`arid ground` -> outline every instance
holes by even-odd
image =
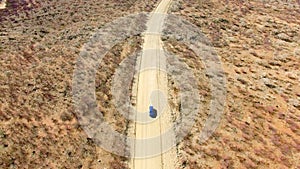
[[[201,145],[197,144],[197,137],[202,126],[205,121],[205,111],[202,112],[198,122],[191,134],[185,141],[179,144],[178,149],[182,168],[300,168],[300,84],[300,7],[298,1],[240,1],[236,0],[230,1],[195,1],[189,0],[185,1],[177,0],[173,6],[172,13],[180,15],[190,22],[198,26],[201,30],[210,40],[222,61],[227,80],[227,105],[219,127],[210,140]],[[170,40],[168,47],[183,58],[189,66],[194,68],[196,72],[205,71],[203,64],[194,59],[192,51],[184,46]],[[207,79],[203,78],[199,85],[205,97],[209,99],[209,90]],[[205,77],[204,73],[199,73],[199,77]]]
[[[74,113],[72,102],[72,78],[76,58],[79,54],[81,46],[88,41],[91,35],[105,24],[116,18],[143,11],[150,12],[156,6],[156,1],[109,1],[77,1],[73,0],[61,1],[36,1],[7,0],[5,9],[0,9],[0,37],[1,41],[0,50],[0,94],[0,168],[124,168],[123,158],[105,151],[96,145],[85,133],[80,127]],[[133,51],[139,48],[139,38],[134,38],[114,47],[104,60],[105,65],[99,68],[97,83],[102,85],[96,88],[100,108],[105,114],[105,118],[111,120],[118,132],[124,132],[125,121],[121,119],[114,123],[118,119],[114,115],[114,110],[111,106],[110,98],[108,90],[111,77],[115,68],[122,60],[115,59],[116,55],[127,56]],[[103,85],[106,81],[108,85]]]
[[[209,83],[209,78],[205,73],[203,61],[197,59],[194,52],[182,43],[178,43],[175,39],[164,39],[164,47],[177,56],[190,67],[199,79],[198,84],[199,93],[203,98],[203,107],[192,130],[185,139],[176,146],[177,159],[176,168],[296,168],[300,168],[300,31],[300,2],[295,0],[259,0],[249,1],[233,0],[210,1],[174,0],[168,12],[177,15],[197,26],[211,42],[222,62],[226,77],[226,106],[219,126],[210,139],[200,145],[197,140],[206,119],[209,115],[209,104],[211,97]],[[117,18],[133,13],[152,11],[160,1],[130,0],[110,0],[106,1],[94,0],[83,1],[67,0],[42,1],[38,0],[7,0],[4,5],[0,2],[0,168],[112,168],[119,169],[128,168],[129,159],[107,152],[93,142],[81,128],[75,115],[72,99],[72,79],[75,63],[81,48],[96,30]],[[123,59],[141,48],[143,38],[133,37],[113,47],[106,55],[97,73],[96,84],[96,91],[98,106],[104,117],[118,132],[126,134],[129,122],[121,116],[113,105],[110,86],[113,74]],[[178,89],[169,76],[169,102],[173,110],[179,110],[176,100]]]

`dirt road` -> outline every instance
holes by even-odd
[[[1,2],[0,0],[0,9],[5,9],[6,7],[6,0],[2,0]]]
[[[161,136],[161,134],[171,125],[171,114],[169,111],[167,104],[167,74],[159,69],[166,70],[166,58],[162,50],[162,42],[159,34],[164,22],[164,15],[170,6],[171,0],[162,0],[155,10],[151,14],[151,16],[147,23],[147,30],[144,35],[143,53],[138,63],[140,72],[137,82],[136,105],[137,112],[148,112],[150,103],[157,111],[157,118],[151,119],[150,117],[146,121],[152,120],[151,122],[143,123],[136,122],[135,127],[135,135],[136,139],[140,139],[142,141],[136,141],[134,147],[134,158],[131,160],[130,167],[136,169],[145,169],[149,168],[153,169],[170,168],[175,168],[174,164],[176,160],[176,155],[175,150],[171,150],[165,153],[163,151],[164,144],[165,142]],[[153,138],[155,137],[159,138],[149,141],[149,138]]]

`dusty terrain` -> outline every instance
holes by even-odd
[[[184,1],[178,0],[170,11],[183,17],[190,22],[198,26],[211,41],[222,61],[227,78],[227,106],[219,127],[211,139],[200,146],[197,142],[198,136],[209,111],[207,104],[210,96],[208,82],[203,64],[195,59],[193,52],[184,45],[168,40],[166,47],[182,58],[194,71],[201,80],[199,84],[201,95],[205,97],[203,112],[201,112],[197,123],[194,127],[192,133],[177,147],[180,160],[180,168],[284,168],[300,168],[300,150],[300,89],[299,85],[300,79],[300,50],[300,9],[297,1],[264,1],[265,3],[258,1],[245,2],[239,1]],[[173,83],[173,98],[176,97],[176,87]]]
[[[227,81],[227,105],[219,127],[211,139],[201,145],[197,143],[198,136],[209,113],[210,90],[203,63],[186,46],[171,39],[165,40],[165,47],[177,55],[191,68],[199,79],[198,85],[200,94],[204,97],[202,110],[198,115],[198,120],[188,137],[176,147],[179,168],[300,168],[300,89],[299,85],[300,79],[300,16],[299,1],[262,1],[256,0],[252,2],[216,0],[209,1],[175,0],[170,12],[179,15],[199,27],[211,41],[223,63]],[[158,1],[133,0],[85,1],[74,1],[6,0],[6,9],[0,9],[0,127],[0,168],[126,168],[128,160],[105,151],[95,144],[80,127],[74,114],[72,103],[72,78],[75,61],[83,44],[87,42],[94,31],[114,19],[131,13],[143,11],[151,12]],[[109,87],[112,75],[120,62],[140,47],[142,41],[140,37],[135,37],[116,46],[106,55],[103,64],[97,72],[96,91],[100,111],[104,112],[105,119],[120,133],[125,133],[127,121],[117,113],[111,101],[111,92]],[[178,89],[169,76],[169,96],[172,109],[178,110]]]
[[[88,1],[27,1],[7,0],[5,9],[0,9],[0,37],[1,41],[0,50],[0,91],[1,95],[0,100],[0,168],[124,168],[123,159],[111,154],[96,146],[80,127],[73,112],[71,90],[73,72],[75,60],[79,53],[82,45],[86,43],[95,30],[116,18],[132,13],[144,11],[151,11],[157,1],[98,1],[94,0]],[[121,60],[113,58],[117,56],[126,56],[139,47],[139,39],[133,38],[117,46],[109,52],[105,58],[106,67],[99,68],[97,83],[109,82],[116,66]],[[101,111],[106,112],[105,118],[110,119],[118,132],[124,132],[124,123],[116,122],[114,111],[111,107],[110,90],[103,85],[97,85],[97,97]]]
[[[143,48],[142,54],[136,63],[136,66],[139,73],[133,86],[137,85],[136,96],[136,110],[139,112],[148,112],[150,104],[157,110],[157,118],[153,119],[149,117],[144,119],[143,123],[135,122],[134,129],[134,134],[136,139],[140,139],[142,140],[135,141],[133,153],[135,158],[133,158],[129,166],[134,169],[150,169],[154,168],[158,169],[163,168],[175,168],[176,155],[175,150],[164,153],[164,149],[163,147],[170,138],[162,137],[163,133],[167,131],[172,124],[171,116],[171,112],[168,108],[162,109],[166,105],[167,101],[163,102],[163,95],[168,96],[167,74],[159,69],[166,70],[166,55],[161,50],[163,47],[163,43],[161,40],[160,32],[156,30],[163,29],[159,26],[163,24],[164,15],[156,15],[162,13],[166,14],[172,2],[171,0],[163,0],[158,4],[156,9],[153,11],[152,15],[147,22],[147,29],[143,38],[144,42],[142,46]],[[149,138],[154,138],[152,137],[158,138],[153,141],[149,141]],[[154,93],[159,90],[162,94]]]

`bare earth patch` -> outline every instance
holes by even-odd
[[[253,1],[249,2],[233,1],[179,1],[174,2],[172,12],[181,16],[197,26],[211,41],[222,61],[227,78],[227,106],[219,127],[214,134],[212,138],[202,145],[197,144],[197,137],[200,133],[202,126],[195,126],[195,129],[185,141],[179,144],[179,153],[182,157],[181,168],[299,168],[300,155],[299,151],[300,135],[299,130],[300,104],[299,71],[300,63],[299,56],[295,54],[300,44],[299,4],[295,1]],[[183,46],[177,46],[177,52],[181,56],[186,52]],[[185,59],[193,61],[192,54]],[[201,65],[195,66],[201,68]]]
[[[95,0],[87,1],[16,1],[8,0],[6,9],[0,10],[0,37],[1,41],[0,50],[0,127],[0,168],[121,168],[125,168],[124,159],[105,151],[96,145],[85,133],[81,128],[74,114],[72,99],[72,79],[76,58],[79,54],[81,46],[88,41],[91,35],[105,24],[119,17],[132,13],[144,11],[151,11],[157,2],[135,1],[116,1],[112,0],[100,2]],[[139,45],[138,41],[133,40],[131,46],[126,42],[118,45],[108,54],[106,62],[110,65],[119,64],[114,58],[123,58],[118,55],[126,55]],[[115,116],[108,111],[107,117],[120,133],[125,130],[122,125]],[[113,71],[112,67],[107,67],[110,69],[98,72],[109,79]],[[99,104],[111,104],[109,98],[99,95]],[[110,94],[103,88],[97,88],[98,93]]]

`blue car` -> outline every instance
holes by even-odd
[[[149,113],[150,117],[155,118],[156,118],[157,114],[157,110],[153,108],[155,107],[151,106],[153,105],[149,106]]]

